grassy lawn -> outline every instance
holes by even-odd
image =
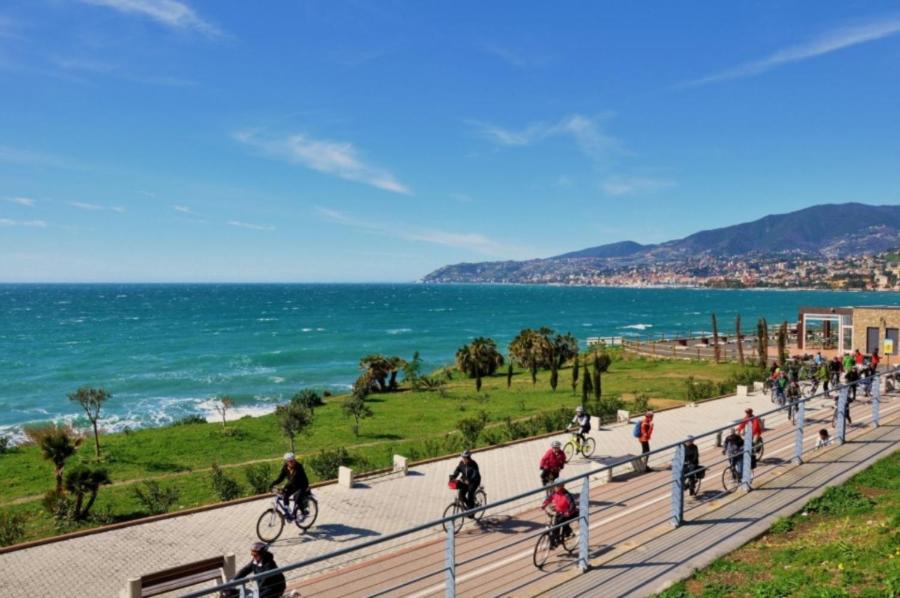
[[[323,449],[348,448],[355,469],[363,470],[389,466],[393,452],[419,459],[455,452],[462,448],[463,440],[455,431],[458,420],[486,413],[489,426],[479,439],[480,446],[506,441],[513,435],[506,422],[564,409],[568,418],[581,397],[571,391],[571,367],[560,370],[558,391],[549,389],[549,372],[539,372],[536,385],[532,385],[529,373],[517,370],[508,389],[505,374],[485,378],[481,393],[475,391],[474,382],[455,373],[443,393],[402,390],[396,393],[371,395],[367,402],[375,415],[361,422],[359,438],[353,435],[349,419],[340,410],[345,396],[327,397],[325,405],[316,409],[314,422],[307,433],[297,438],[297,452],[307,457]],[[244,494],[250,494],[242,465],[253,461],[270,461],[274,467],[290,445],[279,432],[273,415],[228,422],[225,432],[220,423],[180,425],[101,436],[103,466],[108,470],[114,485],[101,488],[95,511],[107,512],[106,520],[122,520],[144,515],[131,490],[135,482],[152,478],[179,490],[180,496],[175,509],[217,502],[207,469],[216,462],[244,486]],[[610,369],[603,377],[603,397],[619,396],[627,401],[638,395],[648,395],[653,406],[662,407],[685,400],[685,380],[688,376],[721,384],[740,369],[735,365],[635,358],[617,353]],[[0,509],[28,513],[27,539],[56,534],[52,519],[43,513],[38,497],[53,487],[52,469],[34,446],[23,446],[0,456],[0,475],[6,481],[0,488]],[[79,463],[94,464],[92,441],[88,439],[67,463],[67,469]],[[558,415],[553,421],[545,417],[523,433],[533,434],[560,428]],[[307,463],[307,470],[315,481],[316,476]]]
[[[664,598],[737,596],[758,597],[781,596],[814,597],[849,596],[891,598],[900,595],[900,451],[891,455],[841,486],[829,489],[823,496],[810,502],[802,512],[776,522],[767,534],[725,557],[658,596]]]

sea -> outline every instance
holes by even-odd
[[[630,337],[710,331],[713,311],[723,334],[734,330],[735,316],[741,314],[744,331],[752,331],[761,315],[771,323],[797,320],[799,306],[900,305],[900,293],[573,287],[533,285],[323,284],[18,284],[0,286],[0,433],[20,439],[22,425],[53,420],[81,424],[78,408],[66,395],[85,385],[103,387],[113,395],[103,409],[102,427],[110,431],[167,424],[189,415],[214,416],[213,398],[227,394],[237,401],[231,417],[265,414],[304,387],[337,392],[348,390],[359,373],[359,358],[375,352],[409,358],[418,350],[426,370],[452,363],[456,349],[478,335],[494,338],[502,351],[522,328],[546,326],[575,335],[584,347],[588,337]]]

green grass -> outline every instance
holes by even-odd
[[[548,372],[539,372],[537,384],[532,385],[528,372],[517,371],[508,390],[505,375],[485,378],[481,393],[475,393],[474,381],[455,375],[443,394],[405,390],[396,393],[372,395],[369,402],[375,416],[362,421],[359,438],[353,435],[349,419],[342,414],[341,405],[346,397],[330,397],[315,413],[315,421],[306,434],[297,438],[297,452],[307,456],[323,449],[345,447],[350,450],[356,468],[362,470],[388,466],[394,452],[418,459],[452,453],[462,448],[462,439],[454,432],[458,420],[485,412],[489,419],[488,430],[479,441],[480,446],[509,440],[505,421],[563,409],[569,412],[580,402],[580,391],[574,395],[571,390],[571,368],[560,370],[558,391],[550,391]],[[175,485],[180,491],[179,509],[217,501],[209,482],[208,468],[216,462],[248,489],[240,464],[261,460],[277,460],[289,445],[279,432],[273,415],[228,422],[228,433],[224,433],[221,424],[193,424],[102,435],[102,466],[106,467],[115,485],[101,488],[96,508],[98,513],[109,509],[109,519],[120,520],[142,516],[141,508],[131,494],[131,483],[146,479],[158,479],[163,485]],[[685,400],[684,379],[689,376],[721,384],[740,369],[735,365],[635,358],[618,354],[608,373],[603,376],[603,395],[627,398],[646,393],[658,408]],[[36,498],[52,488],[52,469],[34,446],[24,446],[0,456],[0,507],[29,514],[27,539],[55,534],[53,522],[43,513]],[[79,463],[95,464],[91,442],[88,438],[66,467],[70,468]],[[544,432],[551,423],[535,423],[530,433]]]
[[[889,598],[900,595],[900,452],[896,452],[840,486],[830,488],[820,497],[809,502],[801,512],[777,521],[767,534],[696,573],[690,578],[659,594],[658,598],[681,598],[697,596],[776,597],[786,596],[809,597],[851,596]]]

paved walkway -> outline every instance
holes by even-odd
[[[69,540],[0,555],[0,591],[7,596],[66,595],[99,597],[116,596],[127,578],[208,557],[235,552],[240,562],[255,539],[255,524],[260,513],[268,506],[268,501],[260,500]],[[297,561],[437,519],[453,496],[446,486],[446,477],[456,464],[453,458],[416,467],[405,477],[390,476],[365,482],[350,490],[332,484],[315,491],[321,508],[316,526],[304,537],[289,528],[272,549],[281,564]],[[537,461],[549,443],[548,438],[477,453],[476,458],[481,467],[490,501],[518,494],[538,485]],[[772,407],[768,397],[758,395],[747,397],[730,397],[657,414],[654,446],[676,442],[689,433],[698,433],[726,424],[740,416],[747,405],[760,412]],[[592,432],[598,443],[594,461],[576,459],[564,472],[574,474],[596,467],[598,462],[639,452],[637,441],[631,435],[631,425],[621,425]],[[384,545],[365,554],[369,557],[404,545],[438,537],[437,529]],[[349,562],[350,557],[324,564],[332,567]],[[667,464],[669,458],[663,454],[657,463]]]

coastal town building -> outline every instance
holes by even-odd
[[[865,354],[870,355],[877,350],[884,359],[900,355],[900,306],[832,307],[819,307],[805,306],[800,308],[798,322],[797,348],[809,353],[815,351],[830,356],[859,350]]]

